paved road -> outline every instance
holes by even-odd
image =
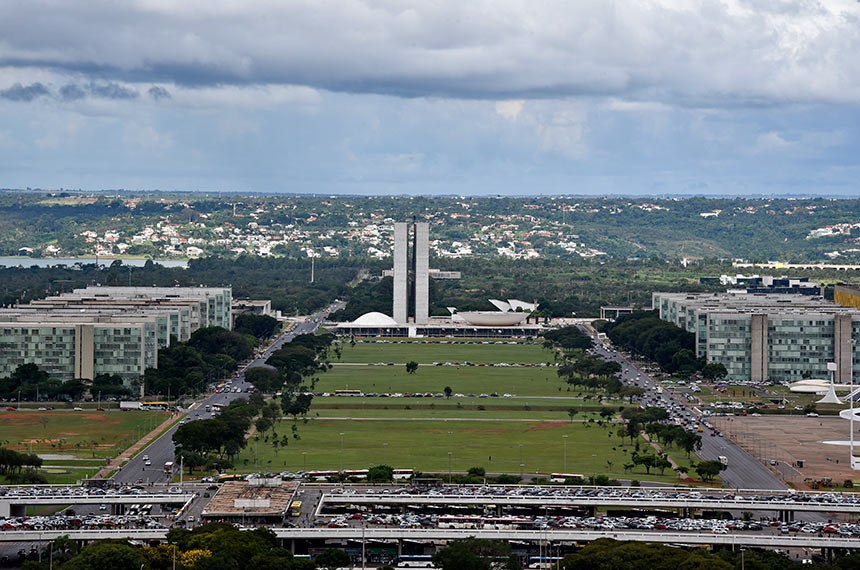
[[[725,437],[711,437],[706,432],[702,438],[702,447],[697,454],[702,460],[717,460],[719,456],[725,456],[728,460],[728,466],[720,475],[727,486],[745,489],[786,489],[787,485],[753,457]],[[645,406],[658,406],[670,410],[670,414],[685,421],[697,421],[702,418],[687,408],[686,404],[678,401],[667,391],[657,392],[658,382],[629,359],[622,354],[604,346],[601,342],[596,340],[596,352],[605,358],[618,362],[622,367],[622,380],[625,384],[643,387],[647,392],[643,398]],[[589,333],[583,328],[583,332]]]
[[[237,372],[230,385],[231,391],[207,395],[190,406],[184,417],[188,421],[211,418],[211,413],[205,411],[205,405],[226,404],[238,398],[247,398],[247,390],[252,386],[244,380],[245,369],[252,367],[267,366],[265,362],[273,352],[277,350],[297,336],[315,332],[329,314],[343,307],[346,303],[339,301],[330,305],[321,311],[312,315],[289,331],[277,338],[264,352],[245,367]],[[139,454],[133,458],[112,477],[113,481],[120,483],[134,483],[141,480],[145,483],[163,483],[169,481],[172,476],[164,472],[164,463],[175,461],[173,435],[179,426],[175,425],[147,447]],[[148,459],[150,465],[144,465]]]

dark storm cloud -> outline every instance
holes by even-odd
[[[518,0],[409,2],[346,0],[339,2],[168,2],[147,0],[70,2],[33,1],[0,4],[0,66],[42,69],[83,76],[90,81],[173,84],[194,87],[265,84],[306,86],[344,92],[473,99],[509,97],[532,99],[601,95],[668,102],[703,101],[719,106],[740,101],[816,101],[857,103],[860,99],[860,3],[843,0],[712,2],[672,2],[653,0],[631,3],[598,0],[523,2]]]
[[[147,92],[152,99],[157,100],[166,99],[170,99],[171,95],[169,91],[163,87],[159,86],[152,86]]]
[[[59,89],[59,94],[62,99],[66,101],[74,101],[82,99],[87,95],[83,89],[77,85],[73,84],[68,84]]]
[[[134,99],[138,97],[137,91],[114,82],[109,83],[98,83],[92,84],[87,88],[93,96],[102,98],[124,100]]]
[[[36,82],[28,85],[24,85],[20,83],[16,83],[4,90],[0,91],[0,98],[7,99],[13,101],[29,102],[41,97],[50,95],[50,91],[42,83]]]

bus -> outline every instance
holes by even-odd
[[[163,467],[163,471],[168,474],[172,474],[173,472],[174,466],[174,462],[170,461],[166,461],[168,462],[165,462]]]
[[[585,478],[582,474],[574,473],[551,473],[549,481],[555,483],[564,483],[568,480],[573,479],[577,479],[583,482]]]
[[[361,390],[351,389],[341,389],[333,391],[334,396],[354,396],[356,397],[365,395]]]
[[[411,479],[414,475],[414,469],[393,469],[392,476],[394,480],[407,480]]]
[[[397,558],[397,568],[435,568],[431,555],[402,555]]]
[[[244,476],[239,474],[221,474],[217,476],[217,482],[222,483],[222,482],[244,480]]]
[[[299,500],[295,500],[291,502],[289,509],[289,515],[295,517],[301,516],[302,502]]]
[[[365,469],[358,470],[343,470],[343,476],[349,478],[360,480],[366,480],[368,476],[369,470]]]
[[[306,473],[306,477],[312,480],[317,481],[325,481],[332,477],[336,477],[339,475],[339,471],[330,470],[324,471],[311,471]]]
[[[169,406],[169,403],[164,401],[153,401],[149,402],[142,402],[142,409],[153,410],[167,410]]]
[[[550,556],[531,556],[528,560],[528,564],[525,568],[532,569],[551,569],[559,567],[562,557]]]

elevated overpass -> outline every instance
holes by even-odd
[[[788,494],[785,499],[765,500],[743,495],[736,495],[729,498],[705,497],[655,497],[619,496],[475,495],[440,495],[420,494],[398,495],[376,494],[327,494],[322,495],[317,513],[321,513],[326,506],[374,506],[385,505],[406,507],[411,505],[424,506],[515,506],[541,508],[548,507],[583,507],[593,510],[601,508],[668,509],[679,511],[710,510],[728,511],[733,510],[779,512],[782,520],[792,520],[794,512],[837,513],[860,514],[860,503],[846,497],[844,501],[838,497],[828,502],[811,500],[808,495],[797,495],[798,500],[791,500]]]
[[[126,505],[139,504],[186,504],[195,497],[194,493],[182,492],[184,493],[152,493],[130,494],[107,494],[103,495],[93,494],[80,495],[60,494],[16,495],[6,495],[0,496],[0,517],[23,516],[27,506],[66,505],[71,506],[101,504],[110,505],[113,514],[122,514]]]
[[[471,538],[538,543],[581,543],[606,538],[622,541],[662,543],[695,546],[701,545],[744,546],[768,548],[832,548],[855,549],[860,548],[860,539],[837,534],[817,535],[812,534],[792,535],[767,535],[738,532],[726,534],[629,530],[577,530],[573,529],[535,530],[453,529],[412,529],[395,527],[381,528],[350,527],[346,528],[271,528],[278,538],[286,540],[347,540],[359,542],[368,540],[396,542],[400,540],[423,541],[453,540]],[[82,530],[8,531],[0,532],[0,542],[43,542],[53,540],[61,536],[83,541],[113,539],[144,540],[165,540],[168,529],[139,529],[95,530]]]

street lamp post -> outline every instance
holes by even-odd
[[[849,425],[850,435],[849,439],[850,461],[850,467],[857,470],[860,465],[856,465],[857,461],[855,460],[854,449],[854,414],[855,416],[854,405],[855,398],[854,391],[853,366],[856,343],[856,339],[851,339],[850,343],[851,347],[851,372],[850,376],[851,380],[849,394],[850,408]]]
[[[340,438],[340,470],[339,470],[342,475],[343,472],[343,462],[344,440],[344,432],[340,432],[339,434]]]
[[[450,450],[448,453],[448,469],[449,481],[448,479],[449,485],[452,481],[452,458],[453,454]]]
[[[566,474],[567,470],[567,456],[566,451],[567,441],[569,436],[568,435],[564,435],[562,436],[563,440],[563,470]]]

